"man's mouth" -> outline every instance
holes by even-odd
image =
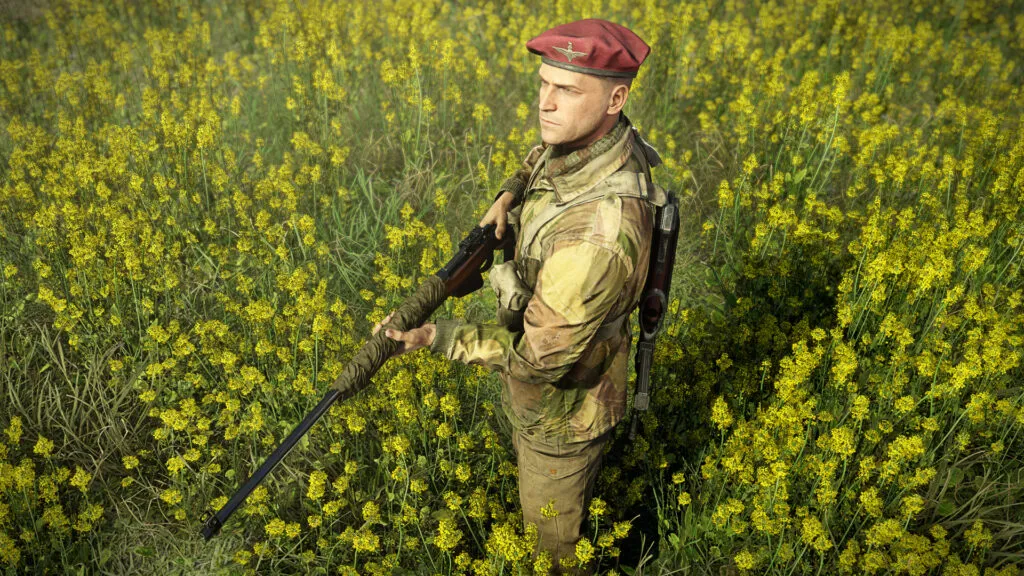
[[[544,118],[541,118],[541,121],[548,124],[554,125],[558,125],[558,124]]]

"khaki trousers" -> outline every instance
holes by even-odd
[[[559,559],[575,559],[575,546],[580,537],[582,522],[587,511],[601,462],[603,448],[611,436],[610,432],[590,441],[555,445],[545,444],[520,431],[512,431],[513,444],[516,451],[519,473],[519,491],[523,513],[524,525],[533,521],[538,527],[538,542],[534,557],[541,551],[550,551],[556,573],[590,574],[593,568],[587,567],[572,571],[562,569]],[[543,513],[541,509],[550,503],[549,514]],[[549,518],[551,507],[558,513]]]

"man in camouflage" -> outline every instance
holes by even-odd
[[[500,373],[503,408],[513,426],[524,521],[538,525],[539,549],[550,551],[558,571],[560,558],[572,559],[605,446],[626,408],[627,364],[631,342],[628,315],[638,304],[647,274],[655,207],[664,203],[664,191],[650,181],[650,167],[661,162],[656,153],[639,135],[622,112],[632,80],[650,48],[627,28],[602,20],[588,19],[556,27],[527,42],[528,50],[541,55],[539,112],[543,144],[530,151],[520,171],[507,180],[480,225],[496,222],[499,239],[509,223],[518,230],[514,261],[493,267],[488,275],[498,298],[498,324],[476,324],[444,319],[404,332],[388,329],[387,336],[402,342],[398,355],[424,346],[452,360],[485,366]],[[374,334],[390,316],[373,328]]]

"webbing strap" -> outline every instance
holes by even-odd
[[[627,321],[633,309],[627,311],[609,320],[605,320],[598,328],[592,340],[596,342],[605,340],[613,337],[619,333],[623,324]]]

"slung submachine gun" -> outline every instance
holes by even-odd
[[[655,339],[660,331],[667,309],[679,227],[679,217],[678,200],[673,192],[666,190],[668,201],[656,210],[648,273],[639,304],[638,320],[640,329],[635,362],[637,376],[636,389],[633,406],[634,410],[629,437],[631,441],[635,439],[639,412],[646,411],[650,403],[650,372],[653,359]]]

